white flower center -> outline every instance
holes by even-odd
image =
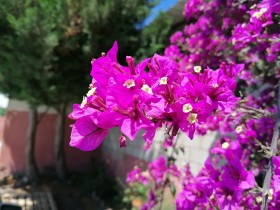
[[[188,104],[183,105],[183,112],[186,113],[187,113],[193,110],[193,108],[191,104],[190,103],[186,103]]]
[[[225,149],[229,148],[230,144],[228,142],[224,142],[222,145],[222,148]]]
[[[257,203],[261,203],[262,201],[262,197],[261,196],[257,196],[256,199]]]
[[[167,77],[162,77],[160,80],[160,85],[166,85],[167,83]]]
[[[133,79],[129,79],[125,81],[123,85],[124,86],[128,88],[134,87],[135,85],[135,83]]]
[[[268,200],[273,200],[274,189],[273,191],[273,189],[269,189],[268,196]]]
[[[142,90],[146,92],[151,95],[153,94],[152,89],[146,84],[144,84],[141,89]]]
[[[189,122],[189,123],[194,124],[196,121],[197,123],[197,114],[195,113],[190,113],[187,119]]]
[[[194,72],[199,73],[200,73],[201,69],[202,70],[201,66],[194,66]]]
[[[243,130],[242,126],[237,126],[235,130],[238,134],[242,132]]]
[[[215,83],[211,85],[213,86],[211,87],[215,88],[218,88],[220,86],[216,83]]]
[[[258,18],[256,19],[260,19],[262,16],[267,10],[266,8],[262,8],[259,12],[255,12],[252,16]]]

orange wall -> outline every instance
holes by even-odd
[[[0,149],[0,168],[5,166],[7,173],[13,172],[20,173],[24,172],[26,164],[25,159],[25,143],[27,134],[28,122],[28,112],[20,111],[8,111],[6,115],[3,138],[3,143]],[[38,126],[36,137],[35,155],[38,167],[42,171],[53,168],[54,162],[54,136],[56,120],[56,114],[46,114]],[[69,146],[70,132],[71,132],[69,119],[65,128],[65,157],[67,166],[70,171],[77,170],[85,170],[90,167],[90,159],[93,155],[96,156],[100,155],[101,149],[91,152],[83,152]],[[1,122],[0,118],[0,141],[1,139]]]

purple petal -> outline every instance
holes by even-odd
[[[112,47],[108,52],[106,57],[110,58],[112,61],[117,62],[117,55],[118,49],[118,45],[117,41],[115,41]]]
[[[248,172],[247,177],[246,175],[246,180],[241,181],[239,185],[240,188],[246,190],[246,189],[250,189],[254,187],[255,183],[255,179],[254,176],[252,172]]]
[[[108,132],[108,130],[97,127],[96,125],[91,118],[92,117],[85,117],[78,119],[73,126],[71,136],[70,146],[78,148],[83,151],[88,151],[96,149],[103,141]]]
[[[139,63],[136,67],[136,74],[141,74],[143,72],[150,60],[150,58],[147,58],[145,59]]]
[[[124,119],[120,127],[121,131],[131,140],[134,140],[138,131],[141,128],[136,128],[135,126],[135,122],[129,118],[125,118],[127,119]]]

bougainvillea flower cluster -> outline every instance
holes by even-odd
[[[117,61],[117,43],[115,42],[113,46],[106,55],[92,61],[92,83],[88,92],[80,105],[76,104],[73,107],[73,111],[69,116],[76,121],[73,126],[70,145],[86,151],[95,149],[101,144],[109,129],[118,126],[122,133],[120,140],[120,145],[125,146],[125,137],[134,140],[140,128],[146,131],[143,136],[147,144],[151,144],[157,128],[166,126],[169,131],[169,135],[171,139],[175,137],[179,129],[184,132],[192,139],[197,126],[206,122],[207,118],[211,116],[213,112],[218,111],[225,113],[229,113],[236,104],[239,98],[235,96],[233,92],[236,87],[236,83],[235,79],[237,75],[243,68],[243,64],[227,64],[223,63],[215,71],[209,68],[203,69],[199,66],[195,66],[192,72],[183,73],[179,74],[176,63],[170,59],[156,54],[150,60],[149,58],[142,61],[137,65],[132,57],[126,56],[127,66],[120,65]]]

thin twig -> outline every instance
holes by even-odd
[[[174,152],[176,148],[177,143],[180,135],[181,134],[180,131],[178,131],[174,144],[173,148],[171,152],[170,157],[173,157]],[[168,168],[170,165],[170,161],[168,161]]]
[[[237,105],[241,108],[252,111],[256,113],[260,114],[267,117],[271,117],[275,118],[275,116],[271,113],[267,111],[254,108],[243,104],[242,104]]]
[[[264,153],[263,156],[264,157],[268,159],[270,159],[272,157],[271,150],[270,146],[267,145],[263,145],[260,141],[255,138],[254,137],[254,141],[255,141],[257,146],[261,147],[261,150],[258,151]]]
[[[166,177],[163,185],[161,191],[160,195],[160,199],[159,210],[163,209],[162,208],[163,199],[164,191],[166,186],[169,182],[168,178]],[[167,160],[168,160],[168,163],[167,164],[169,168],[170,164],[170,157],[172,157],[177,144],[180,133],[179,131],[178,133],[175,140],[174,145],[172,148],[171,154],[170,155]]]
[[[280,120],[280,79],[279,81],[278,91],[277,102],[277,106],[276,123],[274,129],[271,145],[270,149],[271,157],[269,161],[268,168],[264,181],[263,187],[262,204],[261,209],[263,210],[267,210],[268,208],[268,194],[270,186],[270,184],[272,176],[272,167],[273,169],[272,161],[272,157],[276,155],[277,151],[277,142],[279,138]]]
[[[160,203],[159,210],[163,209],[162,208],[163,199],[164,195],[163,197],[164,194],[164,191],[166,186],[168,182],[166,178],[165,181],[162,187],[160,195]]]
[[[211,198],[207,198],[208,201],[210,205],[214,210],[218,210],[218,208],[216,208],[213,204],[211,200]]]

